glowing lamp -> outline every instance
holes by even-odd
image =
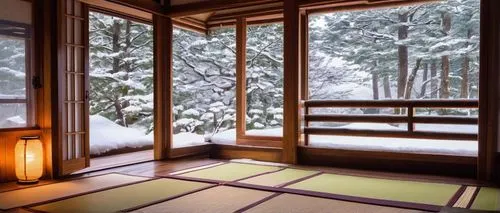
[[[43,147],[41,142],[38,136],[26,136],[20,138],[15,147],[15,169],[16,175],[18,179],[18,183],[23,184],[32,184],[37,183],[39,178],[43,175]]]

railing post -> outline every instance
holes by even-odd
[[[408,131],[409,133],[413,133],[414,131],[414,107],[412,103],[410,103],[407,107],[408,124],[407,125]]]
[[[309,145],[309,134],[304,131],[304,145],[307,146]],[[309,115],[309,108],[305,102],[304,105],[304,115]],[[304,124],[305,128],[309,127],[309,123],[311,123],[306,119],[304,119]]]

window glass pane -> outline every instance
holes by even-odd
[[[154,136],[153,91],[153,27],[147,24],[95,12],[89,12],[90,74],[90,151],[92,156],[102,155],[114,150],[133,149],[152,149]]]
[[[5,37],[0,35],[0,99],[25,99],[26,95],[26,59],[25,40],[23,39]]]
[[[31,62],[28,55],[31,41],[31,33],[32,29],[31,22],[31,3],[26,1],[16,0],[4,0],[0,9],[0,128],[25,127],[31,122],[32,118],[27,118],[27,105],[31,88],[27,88],[27,81],[30,75],[29,70],[29,66]]]
[[[400,99],[412,100],[435,99],[454,99],[477,100],[479,83],[480,0],[448,0],[431,3],[391,8],[377,8],[355,11],[344,11],[326,14],[311,15],[309,19],[309,73],[308,86],[310,99],[335,100],[367,100]],[[391,149],[425,152],[430,150],[455,154],[475,155],[477,151],[477,143],[469,141],[446,142],[434,140],[419,141],[414,143],[409,139],[383,139],[387,142],[375,145]],[[329,108],[313,109],[312,113],[319,114],[356,115],[394,115],[403,116],[408,115],[407,109],[389,108]],[[407,131],[407,124],[354,122],[350,123],[330,122],[312,122],[311,125],[346,129],[365,129],[378,130],[382,128],[398,131]],[[445,109],[437,107],[415,108],[414,116],[463,117],[477,117],[478,109]],[[477,133],[477,125],[445,124],[433,124],[417,123],[413,130],[431,132]],[[346,144],[369,139],[332,136],[321,136],[323,141],[328,137],[330,143],[344,141]],[[315,144],[314,138],[320,138],[315,136],[311,140],[311,144]],[[367,148],[360,145],[358,148]]]
[[[173,147],[175,148],[202,144],[206,141],[212,141],[214,135],[221,140],[235,141],[236,101],[235,95],[236,83],[235,28],[227,28],[211,31],[208,36],[174,27],[173,48],[173,133]]]
[[[24,127],[27,125],[26,122],[26,104],[18,103],[20,104],[0,104],[0,128],[11,128]]]
[[[309,37],[309,91],[310,99],[455,99],[478,99],[479,47],[479,0],[449,0],[438,3],[383,9],[342,12],[310,16]]]
[[[283,25],[280,23],[272,24],[249,26],[247,29],[246,54],[247,52],[246,65],[246,90],[247,94],[246,113],[247,114],[246,121],[247,135],[274,136],[282,136],[283,108]]]

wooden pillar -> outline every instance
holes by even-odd
[[[52,178],[56,176],[53,172],[52,165],[52,141],[51,98],[51,66],[55,66],[51,62],[52,52],[51,45],[52,35],[56,33],[55,28],[55,21],[51,20],[56,17],[50,14],[56,14],[53,2],[49,1],[33,1],[34,29],[34,50],[35,48],[34,60],[35,64],[34,69],[36,76],[40,77],[42,85],[42,88],[36,90],[36,116],[37,124],[40,128],[41,132],[41,138],[43,142],[45,155],[44,159],[45,171],[45,176]]]
[[[498,102],[500,97],[498,83],[500,80],[500,41],[500,27],[499,14],[496,10],[500,7],[500,1],[496,0],[481,0],[481,15],[480,70],[479,82],[480,86],[479,93],[479,136],[478,140],[479,146],[478,148],[477,175],[478,180],[492,180],[495,175],[496,168],[495,160],[497,153],[497,143],[500,134],[498,130],[499,126],[499,106]]]
[[[282,158],[283,162],[293,164],[297,163],[297,147],[300,135],[299,132],[300,125],[299,124],[299,47],[299,15],[298,0],[288,0],[284,2],[284,103],[283,136],[283,149]]]
[[[172,32],[173,28],[171,18],[157,15],[153,15],[154,39],[154,151],[154,159],[157,160],[165,159],[170,157],[172,146],[172,65]]]
[[[246,31],[247,25],[244,17],[238,17],[236,24],[236,74],[237,78],[236,93],[237,108],[236,123],[236,127],[237,137],[236,135],[237,143],[245,135],[246,129],[246,87],[245,89],[246,83]]]
[[[308,16],[306,11],[300,11],[300,24],[299,28],[300,32],[300,47],[299,51],[300,57],[300,100],[303,101],[309,99],[308,84],[308,70],[309,50],[308,45],[309,39]],[[305,127],[309,126],[309,122],[305,121],[303,115],[307,113],[309,109],[300,104],[299,109],[300,114],[299,115],[300,121],[299,119],[299,124]],[[299,144],[307,146],[309,143],[309,136],[304,134],[303,133],[303,127],[300,130]]]
[[[308,89],[308,71],[309,47],[308,49],[309,39],[308,24],[309,24],[308,20],[308,16],[305,11],[301,11],[300,18],[300,71],[301,75],[300,76],[300,82],[301,92],[300,97],[301,95],[301,100],[306,100],[309,98]]]

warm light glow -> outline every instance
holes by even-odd
[[[43,147],[41,142],[38,137],[22,137],[17,143],[15,147],[15,169],[18,180],[22,183],[37,182],[43,173]]]

